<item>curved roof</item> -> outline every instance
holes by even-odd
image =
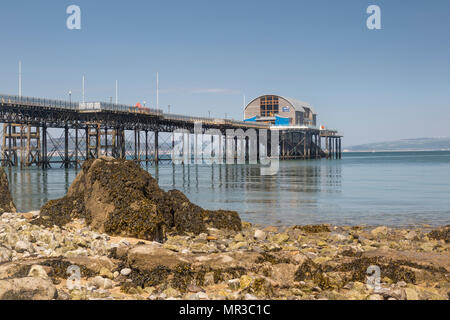
[[[306,108],[311,110],[311,112],[315,114],[314,110],[310,104],[299,100],[287,97],[280,97],[283,98],[292,104],[296,111],[300,111],[304,112]]]
[[[297,111],[305,112],[305,108],[309,109],[314,114],[316,114],[314,110],[310,104],[306,102],[305,102],[295,99],[272,94],[272,96],[274,96],[287,100],[294,108]],[[246,108],[252,103],[256,100],[267,95],[263,95],[254,99],[249,103],[247,104]]]

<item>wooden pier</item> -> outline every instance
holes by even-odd
[[[327,131],[306,127],[294,127],[278,128],[262,123],[253,123],[224,119],[196,117],[163,113],[162,111],[148,108],[140,109],[130,106],[107,103],[81,104],[74,102],[4,95],[0,95],[0,124],[3,123],[0,163],[4,166],[15,166],[26,167],[35,165],[43,168],[62,167],[66,168],[77,167],[87,159],[97,158],[103,155],[119,158],[133,159],[138,162],[156,165],[169,162],[171,158],[167,156],[168,151],[174,144],[173,132],[181,129],[193,135],[195,124],[202,123],[202,134],[214,129],[225,137],[226,131],[230,129],[241,132],[253,129],[259,135],[260,130],[267,130],[270,138],[270,130],[279,130],[279,159],[317,159],[324,158],[341,159],[341,136],[335,131]],[[235,138],[235,147],[242,138],[248,151],[249,136],[239,137],[239,133]]]

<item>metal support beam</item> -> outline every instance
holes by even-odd
[[[155,135],[154,140],[154,145],[155,151],[154,160],[155,166],[158,166],[159,164],[159,132],[157,131],[155,131],[154,134]]]
[[[69,164],[70,160],[69,157],[69,129],[67,125],[66,125],[64,129],[64,166],[65,168],[69,168]]]

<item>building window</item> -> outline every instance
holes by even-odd
[[[260,113],[261,117],[272,117],[279,113],[279,98],[276,96],[265,96],[260,98]]]

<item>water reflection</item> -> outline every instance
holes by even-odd
[[[287,161],[281,163],[280,172],[275,176],[260,176],[260,167],[253,165],[223,165],[204,166],[198,165],[162,166],[157,170],[151,166],[147,169],[157,178],[160,185],[165,189],[180,189],[194,202],[206,208],[213,209],[227,209],[239,211],[248,220],[263,222],[267,219],[281,221],[286,216],[294,216],[302,213],[302,209],[306,207],[310,210],[319,207],[319,202],[324,201],[321,193],[326,192],[337,194],[341,192],[342,166],[337,162],[309,162]]]
[[[415,224],[422,222],[433,224],[448,224],[450,216],[449,181],[441,179],[443,171],[450,172],[450,153],[445,157],[430,158],[430,163],[424,164],[425,160],[417,161],[417,156],[411,161],[391,161],[389,157],[384,164],[377,156],[372,159],[365,156],[360,159],[353,157],[339,161],[281,161],[279,173],[274,176],[260,176],[260,167],[253,165],[162,165],[158,167],[149,166],[145,167],[158,181],[164,190],[178,189],[185,193],[191,201],[205,208],[234,210],[238,211],[244,220],[264,224],[296,224],[319,223],[350,224]],[[5,168],[9,179],[14,200],[19,210],[24,211],[39,209],[48,200],[64,196],[77,173],[74,169],[54,169],[43,171],[37,168],[24,169],[12,168]]]

